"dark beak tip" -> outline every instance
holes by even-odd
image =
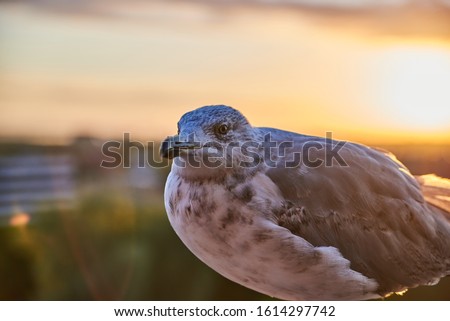
[[[164,158],[171,159],[175,157],[175,151],[171,143],[172,143],[173,139],[172,137],[167,137],[162,143],[160,147],[160,156]]]
[[[168,136],[162,143],[160,149],[160,155],[165,158],[171,159],[180,155],[180,150],[185,150],[199,148],[200,144],[196,142],[192,142],[180,141],[178,136]]]

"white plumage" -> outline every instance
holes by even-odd
[[[393,155],[353,143],[345,143],[268,128],[255,128],[236,110],[226,106],[207,106],[185,114],[179,122],[179,136],[163,143],[162,156],[176,157],[166,184],[165,203],[170,223],[185,245],[200,259],[219,273],[238,283],[271,296],[291,300],[326,300],[365,299],[381,297],[416,286],[433,284],[450,272],[450,184],[447,180],[433,176],[414,177]],[[268,154],[264,144],[268,137],[279,148]],[[216,164],[207,159],[213,155]],[[301,161],[293,163],[296,154]],[[199,162],[187,162],[195,157]],[[232,143],[239,148],[228,148]],[[314,160],[324,160],[321,165]],[[336,146],[341,146],[335,154]]]

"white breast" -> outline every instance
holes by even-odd
[[[376,282],[350,269],[348,260],[344,259],[337,249],[332,247],[314,247],[308,242],[276,224],[264,215],[264,209],[280,205],[282,200],[276,186],[263,174],[256,175],[250,183],[254,190],[254,194],[250,202],[245,203],[236,198],[230,191],[219,184],[188,182],[171,172],[166,183],[165,196],[165,205],[171,225],[185,245],[203,262],[224,276],[247,287],[274,297],[290,300],[324,300],[365,299],[379,297],[375,293],[377,286]]]

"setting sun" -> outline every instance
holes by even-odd
[[[332,130],[336,138],[372,144],[389,143],[450,143],[450,40],[440,34],[403,36],[395,33],[395,25],[374,27],[373,33],[362,32],[360,18],[371,24],[372,18],[356,14],[353,18],[335,13],[336,17],[347,21],[348,25],[337,28],[337,23],[324,23],[319,16],[293,10],[269,10],[265,7],[250,8],[238,5],[224,15],[189,1],[183,6],[168,1],[149,4],[147,10],[127,5],[126,14],[117,20],[106,18],[111,10],[119,14],[124,9],[123,4],[118,7],[109,3],[101,6],[107,16],[74,13],[71,19],[44,11],[31,11],[15,6],[0,14],[3,47],[8,49],[0,51],[0,103],[1,107],[0,136],[13,139],[20,137],[39,141],[68,142],[80,134],[103,138],[120,137],[125,132],[131,132],[136,137],[162,139],[174,131],[173,122],[187,110],[209,104],[226,104],[242,110],[254,126],[271,126],[318,136]],[[409,14],[404,23],[409,26]]]
[[[450,52],[442,48],[404,46],[391,49],[380,55],[377,62],[375,93],[374,101],[378,108],[384,109],[400,127],[422,131],[430,131],[447,129],[450,125]]]

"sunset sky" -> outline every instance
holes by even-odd
[[[372,143],[450,143],[450,16],[450,1],[413,1],[399,0],[369,1],[336,0],[308,1],[235,1],[232,6],[220,1],[80,1],[78,5],[68,5],[68,1],[21,1],[17,4],[0,1],[0,137],[61,141],[80,134],[88,134],[100,137],[121,137],[123,132],[145,139],[162,138],[175,132],[178,119],[184,112],[208,104],[226,104],[240,109],[253,125],[277,127],[298,132],[323,136],[330,130],[336,138]]]

